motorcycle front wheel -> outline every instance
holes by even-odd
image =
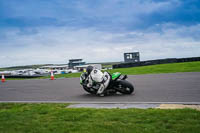
[[[96,94],[96,91],[91,91],[90,88],[86,87],[88,86],[83,85],[83,89],[87,92],[91,94]]]
[[[134,90],[134,86],[129,82],[125,80],[121,80],[119,81],[118,82],[118,88],[117,86],[118,89],[116,90],[123,94],[131,94]]]

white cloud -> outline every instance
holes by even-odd
[[[163,31],[159,32],[152,31],[146,32],[136,31],[132,32],[114,33],[107,32],[103,31],[99,31],[95,29],[90,28],[86,29],[79,29],[64,27],[55,27],[37,28],[33,34],[23,34],[24,31],[20,31],[19,29],[7,29],[4,35],[6,37],[0,41],[1,45],[0,62],[0,67],[19,65],[35,64],[52,63],[67,63],[68,59],[75,58],[83,58],[87,62],[96,62],[119,61],[123,61],[123,53],[125,52],[140,51],[141,59],[144,60],[162,58],[187,57],[200,56],[200,40],[196,38],[195,34],[200,32],[200,24],[187,27],[175,25],[176,26],[168,26],[171,24],[164,24],[160,26]]]

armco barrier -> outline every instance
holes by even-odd
[[[196,61],[200,61],[200,57],[192,57],[190,58],[174,58],[162,59],[154,60],[142,61],[134,63],[124,63],[113,65],[113,68],[124,68],[131,67],[144,66],[151,65],[162,64],[173,63],[188,62]]]

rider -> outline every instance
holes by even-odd
[[[97,69],[92,66],[88,66],[86,69],[86,73],[87,77],[86,79],[88,80],[87,87],[92,87],[96,89],[97,89],[97,95],[104,96],[104,93],[110,82],[111,78],[111,77],[108,72],[106,72],[102,73],[99,69]],[[98,87],[97,85],[96,83],[98,83]]]

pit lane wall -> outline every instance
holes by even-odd
[[[115,68],[121,68],[136,67],[143,66],[154,65],[161,64],[176,63],[187,62],[200,61],[200,57],[191,57],[189,58],[173,58],[161,59],[153,60],[143,61],[132,63],[126,63],[116,64],[111,67]]]

